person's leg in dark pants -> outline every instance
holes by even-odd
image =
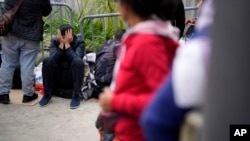
[[[83,83],[84,69],[84,65],[83,60],[79,58],[75,58],[75,60],[74,58],[71,64],[71,69],[73,80],[73,94],[72,99],[70,104],[70,108],[75,109],[73,108],[77,108],[80,104],[80,98],[79,96],[81,91],[82,81]]]
[[[44,95],[40,102],[38,103],[42,106],[44,106],[48,104],[50,99],[51,99],[52,94],[56,84],[55,83],[56,76],[55,73],[57,69],[57,65],[54,59],[50,57],[48,58],[47,58],[43,61],[42,72],[43,79],[44,91]]]
[[[71,64],[68,64],[68,67],[66,67],[58,66],[58,69],[56,73],[57,75],[57,82],[55,94],[56,95],[60,97],[68,99],[72,99],[73,91],[73,81],[71,69]]]

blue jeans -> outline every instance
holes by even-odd
[[[20,64],[21,68],[22,87],[23,93],[24,95],[28,96],[32,96],[34,92],[33,83],[34,85],[34,80],[35,76],[34,71],[36,59],[39,50],[40,42],[38,41],[34,41],[28,40],[14,36],[13,35],[9,33],[9,34],[3,37],[2,40],[2,62],[0,70],[0,95],[7,94],[9,94],[12,86],[12,81],[15,68]]]

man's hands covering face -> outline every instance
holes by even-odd
[[[62,37],[61,32],[58,28],[57,35],[58,39],[60,43],[59,48],[63,49],[65,46],[65,49],[68,49],[70,47],[70,43],[73,42],[73,33],[72,29],[68,29],[65,33],[65,36],[63,36]]]

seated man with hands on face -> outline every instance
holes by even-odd
[[[54,95],[58,89],[73,89],[72,95],[72,99],[70,105],[70,109],[74,109],[80,106],[80,95],[81,87],[83,79],[84,71],[84,64],[82,59],[85,51],[83,39],[79,38],[74,34],[72,26],[65,24],[67,25],[61,25],[57,32],[57,37],[51,40],[50,51],[50,57],[46,58],[43,62],[42,72],[44,89],[44,95],[39,104],[42,106],[46,106],[49,102],[53,93]]]

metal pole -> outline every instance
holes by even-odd
[[[209,77],[208,88],[205,106],[205,123],[202,141],[230,141],[229,137],[230,137],[229,129],[231,124],[250,124],[250,114],[249,110],[250,104],[249,100],[250,96],[250,67],[249,63],[250,57],[250,43],[249,41],[250,21],[249,17],[250,9],[249,10],[250,0],[241,0],[240,2],[235,0],[214,0],[215,6],[215,16],[212,34],[213,49]],[[241,141],[240,137],[237,141]]]
[[[100,18],[102,19],[102,28],[104,35],[104,40],[106,43],[106,23],[104,18]]]

